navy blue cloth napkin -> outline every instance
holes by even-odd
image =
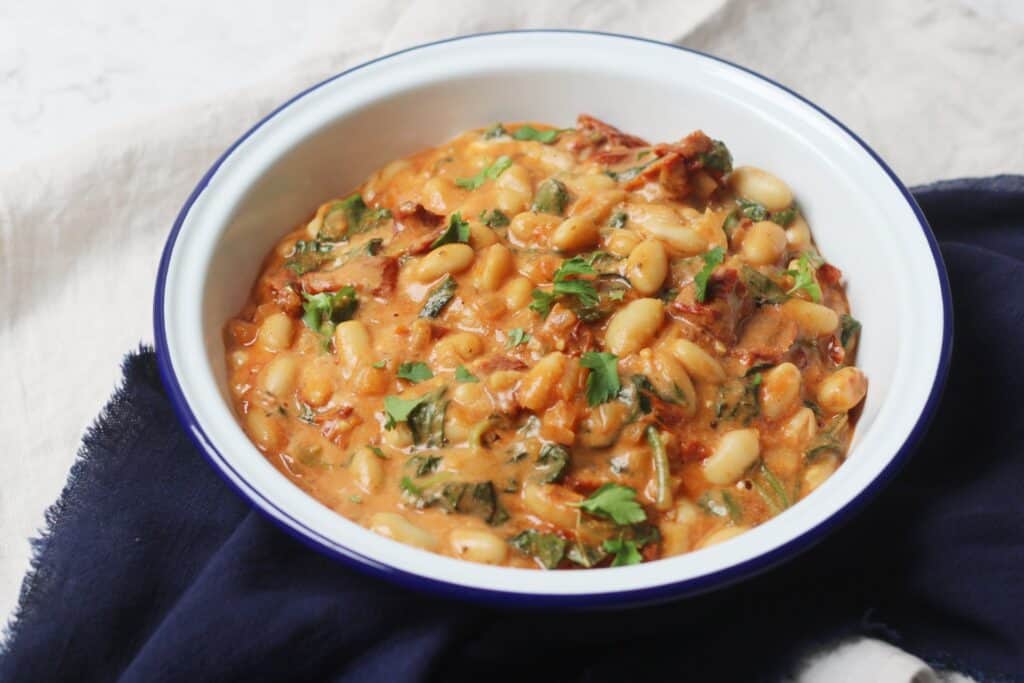
[[[627,680],[656,679],[777,680],[809,649],[854,634],[881,637],[941,667],[956,668],[987,680],[1024,678],[1024,372],[1024,176],[943,182],[915,192],[941,242],[952,283],[956,319],[955,360],[939,415],[915,457],[891,485],[853,521],[801,557],[749,581],[703,596],[648,608],[590,613],[508,612],[412,593],[342,566],[304,547],[255,512],[221,481],[179,428],[160,385],[152,352],[144,349],[124,361],[124,382],[87,437],[66,489],[49,514],[49,532],[37,542],[37,554],[0,667],[2,681],[84,681]]]

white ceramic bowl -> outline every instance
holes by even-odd
[[[583,32],[541,31],[476,35],[413,48],[358,66],[310,89],[285,103],[232,145],[201,180],[184,207],[166,244],[156,289],[155,327],[161,374],[181,420],[215,468],[244,496],[284,529],[328,555],[405,584],[455,595],[517,605],[604,605],[656,600],[715,588],[764,569],[800,552],[833,528],[893,476],[921,435],[938,401],[950,357],[952,323],[947,279],[934,239],[911,195],[879,157],[840,123],[798,95],[754,73],[706,55],[641,39]],[[428,553],[376,535],[324,507],[281,476],[246,438],[229,404],[221,330],[224,322],[241,308],[267,250],[324,199],[344,193],[385,162],[438,143],[466,129],[503,121],[533,120],[569,126],[584,111],[651,140],[673,140],[698,127],[727,142],[738,163],[769,168],[792,186],[823,253],[845,273],[852,311],[863,323],[858,362],[870,379],[870,389],[847,462],[816,492],[779,516],[729,542],[678,557],[624,568],[549,572],[484,566]]]

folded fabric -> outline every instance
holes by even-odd
[[[152,352],[145,349],[126,358],[123,383],[91,431],[61,499],[52,508],[0,665],[0,680],[244,681],[467,680],[776,680],[792,674],[806,653],[856,635],[882,638],[940,668],[963,671],[983,681],[1024,678],[1024,512],[1019,491],[1024,475],[1024,267],[1024,176],[952,181],[917,189],[916,194],[942,244],[953,288],[956,323],[954,364],[938,416],[909,466],[857,518],[806,554],[755,578],[706,595],[651,607],[591,613],[501,611],[409,592],[324,558],[277,529],[225,485],[180,430],[160,385]]]

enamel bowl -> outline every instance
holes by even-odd
[[[934,237],[910,194],[884,162],[848,129],[812,103],[757,74],[704,54],[636,38],[583,32],[531,31],[477,35],[416,47],[355,67],[294,97],[265,118],[228,149],[199,182],[176,221],[163,254],[155,294],[155,332],[162,378],[182,423],[213,466],[245,498],[289,533],[344,563],[415,588],[509,605],[606,605],[648,602],[709,590],[762,571],[808,548],[869,500],[906,460],[937,406],[949,362],[952,324],[948,283]],[[727,142],[737,162],[770,169],[792,186],[823,253],[845,272],[852,311],[864,324],[858,359],[871,384],[847,462],[811,496],[772,520],[728,542],[675,558],[623,568],[550,572],[485,566],[439,556],[380,537],[322,506],[279,474],[248,440],[230,406],[221,333],[224,322],[241,308],[265,254],[277,239],[325,199],[346,192],[382,164],[440,142],[464,130],[501,121],[529,120],[569,126],[584,111],[653,141],[673,140],[698,127]]]

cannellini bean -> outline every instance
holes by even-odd
[[[817,433],[817,421],[814,413],[809,407],[800,407],[782,427],[783,440],[792,447],[801,447],[811,441]]]
[[[820,457],[805,469],[802,480],[801,495],[806,495],[812,492],[827,480],[838,468],[840,461],[838,457],[832,454],[828,454]]]
[[[729,184],[740,197],[760,203],[770,211],[777,211],[785,209],[792,204],[793,198],[792,192],[785,182],[767,171],[751,166],[743,166],[733,170],[729,177]]]
[[[265,451],[272,452],[280,446],[283,435],[279,422],[272,416],[255,407],[246,416],[246,426],[249,434],[258,447]]]
[[[530,195],[532,195],[533,189],[529,171],[525,167],[520,164],[513,163],[496,179],[495,183],[496,187]]]
[[[638,244],[642,241],[642,237],[634,231],[627,229],[617,229],[607,234],[605,238],[604,243],[605,249],[614,255],[622,257],[627,257]]]
[[[710,534],[701,540],[697,545],[695,549],[700,549],[709,547],[726,541],[736,537],[747,531],[747,527],[743,526],[729,526],[721,529]]]
[[[576,252],[595,246],[598,242],[600,237],[598,227],[590,214],[579,214],[565,220],[552,232],[551,243],[554,248],[563,252]]]
[[[249,359],[249,355],[247,351],[243,349],[239,349],[231,352],[229,355],[229,364],[234,369],[240,369],[248,363]]]
[[[567,357],[558,351],[550,353],[535,364],[525,375],[516,393],[517,402],[526,409],[538,412],[549,405],[553,388],[561,378],[566,369]]]
[[[788,413],[796,403],[800,395],[802,376],[800,371],[793,363],[785,362],[763,373],[760,391],[761,410],[768,419],[774,420]]]
[[[713,484],[724,485],[733,483],[739,479],[744,473],[758,458],[760,453],[759,436],[758,429],[748,428],[731,431],[721,436],[711,456],[706,459],[703,464],[705,478]]]
[[[502,286],[514,268],[514,259],[510,250],[503,244],[492,244],[481,253],[475,273],[475,283],[479,289],[486,291],[496,291]]]
[[[298,362],[294,355],[282,354],[277,356],[266,365],[260,373],[259,384],[261,389],[278,398],[285,397],[294,388],[294,381],[298,366]]]
[[[305,402],[313,407],[319,407],[325,405],[335,390],[333,378],[330,369],[320,364],[307,363],[303,366],[300,379],[300,394]]]
[[[460,405],[467,408],[485,408],[490,409],[490,402],[482,386],[478,381],[474,383],[465,383],[457,384],[453,390],[452,395],[455,402]]]
[[[386,444],[394,448],[403,449],[412,445],[412,434],[408,427],[405,423],[398,423],[393,429],[383,431],[383,439]]]
[[[521,191],[500,187],[494,189],[494,203],[496,207],[508,216],[513,216],[527,209],[532,200],[532,193],[528,191]],[[507,176],[507,172],[501,176],[502,177]]]
[[[261,345],[269,351],[279,351],[290,346],[294,335],[294,324],[292,319],[283,312],[277,312],[266,317],[260,325],[257,337]]]
[[[349,466],[352,477],[359,488],[367,494],[373,494],[380,490],[384,477],[384,471],[381,459],[368,448],[364,447],[358,449],[353,456]]]
[[[803,332],[812,336],[818,336],[832,332],[836,329],[839,323],[839,318],[835,311],[826,306],[808,301],[794,298],[787,301],[780,307],[781,312],[787,317],[797,323]]]
[[[428,180],[422,187],[420,201],[424,208],[437,215],[445,215],[457,205],[457,196],[460,191],[451,180],[439,176],[435,176]]]
[[[863,372],[855,367],[845,367],[836,371],[822,381],[818,387],[817,396],[819,404],[828,412],[837,413],[848,412],[863,400],[866,394],[867,386],[867,380]]]
[[[707,240],[694,229],[685,224],[684,219],[669,206],[650,204],[632,205],[628,209],[629,220],[639,226],[641,230],[667,244],[674,249],[686,255],[695,255],[705,252],[707,245]]]
[[[621,357],[635,352],[648,345],[662,325],[664,314],[664,305],[660,300],[651,298],[633,300],[613,315],[606,330],[604,344],[613,353]]]
[[[455,274],[463,272],[472,264],[475,254],[474,250],[468,244],[458,243],[450,243],[436,248],[423,257],[414,272],[416,279],[421,282],[430,282],[445,274]]]
[[[493,230],[481,224],[471,223],[469,227],[470,232],[469,243],[474,250],[479,251],[499,242],[499,237]]]
[[[688,416],[693,416],[698,408],[696,392],[691,380],[683,365],[667,350],[662,350],[654,355],[654,360],[657,371],[652,374],[651,379],[661,391],[669,395],[682,394],[683,412]]]
[[[581,501],[582,496],[562,486],[538,484],[528,481],[523,487],[522,496],[523,504],[528,511],[544,521],[565,529],[572,529],[576,527],[579,516],[578,509],[571,504]]]
[[[642,294],[651,295],[660,290],[668,272],[668,258],[662,243],[657,240],[649,239],[642,242],[631,251],[627,260],[626,275],[635,289]]]
[[[689,374],[701,381],[709,383],[722,383],[726,378],[726,374],[719,361],[697,344],[689,340],[681,339],[669,345],[670,350],[686,369]]]
[[[567,179],[566,183],[573,192],[581,196],[585,196],[603,190],[616,189],[616,182],[609,176],[602,172],[596,172],[577,176]]]
[[[504,288],[505,299],[509,310],[514,311],[522,309],[530,303],[532,292],[534,288],[534,283],[526,277],[520,276],[512,279]]]
[[[398,513],[378,512],[370,518],[370,529],[374,532],[402,543],[429,550],[435,550],[439,542],[434,535],[410,522]]]
[[[619,401],[610,401],[590,409],[581,422],[579,430],[576,436],[581,445],[591,448],[604,448],[612,445],[615,441],[629,417],[629,408],[623,403]]]
[[[529,212],[523,212],[512,217],[509,227],[509,234],[516,238],[522,243],[532,245],[543,242],[547,234],[561,222],[561,218],[550,214]]]
[[[787,243],[790,251],[795,252],[803,252],[808,250],[811,246],[811,235],[809,227],[802,215],[798,215],[790,225],[785,229]]]
[[[667,556],[681,554],[689,551],[693,544],[693,536],[696,524],[699,519],[699,510],[694,503],[686,499],[676,501],[674,509],[668,512],[659,523],[658,527],[662,537],[662,553]]]
[[[334,332],[334,346],[336,354],[343,366],[350,371],[355,369],[361,365],[370,361],[372,353],[369,332],[363,323],[357,320],[349,320],[338,324]]]
[[[457,365],[474,358],[484,351],[484,344],[481,336],[468,332],[456,332],[447,335],[438,341],[435,345],[431,355],[432,360],[437,364],[442,366]]]
[[[455,529],[449,534],[449,539],[452,550],[457,557],[479,563],[497,565],[505,561],[508,552],[507,545],[503,540],[493,533],[486,531],[467,529]]]
[[[782,227],[770,221],[760,221],[752,225],[743,239],[741,251],[744,257],[748,262],[754,265],[766,265],[775,264],[784,253],[787,245],[787,240],[785,232]]]

